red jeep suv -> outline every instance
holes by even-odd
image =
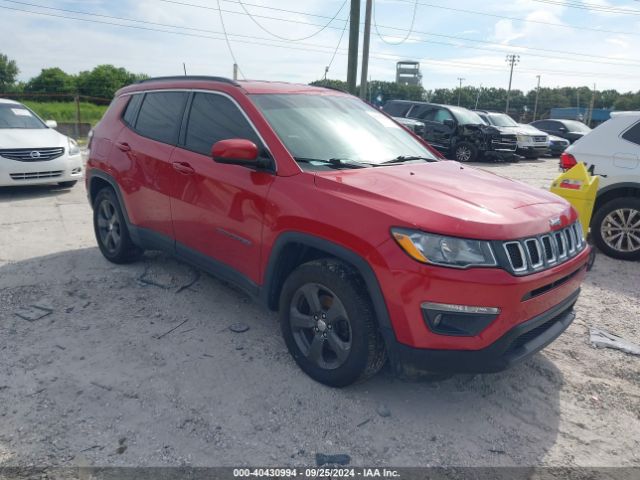
[[[267,82],[238,82],[216,77],[170,77],[146,80],[120,90],[92,136],[86,179],[98,245],[104,256],[115,264],[133,261],[146,249],[161,249],[239,286],[270,309],[279,310],[283,339],[296,362],[312,378],[330,386],[344,386],[374,375],[388,359],[396,372],[493,372],[507,368],[547,346],[569,326],[591,253],[573,207],[553,194],[452,161],[445,161],[429,146],[386,115],[347,93],[309,86]]]

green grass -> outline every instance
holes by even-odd
[[[60,123],[76,122],[76,104],[73,102],[45,102],[23,101],[23,103],[45,120],[54,120]],[[84,102],[80,102],[80,118],[82,123],[90,123],[94,125],[101,119],[108,106],[106,105],[96,105]]]

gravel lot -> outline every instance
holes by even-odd
[[[307,378],[288,356],[274,315],[262,310],[234,288],[163,255],[149,252],[141,263],[117,267],[104,260],[95,245],[84,187],[78,184],[71,192],[44,187],[0,190],[0,466],[48,465],[155,466],[314,465],[316,453],[351,455],[351,465],[428,466],[640,466],[640,357],[590,347],[587,329],[594,324],[640,344],[640,266],[599,256],[577,304],[577,320],[557,342],[524,364],[502,374],[455,377],[437,382],[403,382],[384,372],[369,382],[342,390],[329,389]],[[552,159],[511,164],[481,164],[482,168],[545,188],[557,174],[557,161]],[[251,327],[245,333],[233,333],[228,327],[239,321]],[[32,322],[17,316],[45,315]]]

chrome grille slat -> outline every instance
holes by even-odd
[[[46,161],[55,159],[63,155],[65,150],[63,147],[48,147],[44,148],[35,148],[13,149],[0,149],[0,157],[18,161],[31,162]]]
[[[582,227],[578,221],[566,227],[554,232],[517,240],[502,242],[510,268],[515,275],[522,275],[537,272],[554,266],[578,255],[586,246],[583,236]]]

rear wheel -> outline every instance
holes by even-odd
[[[454,154],[457,161],[462,162],[471,162],[477,159],[478,153],[476,146],[468,142],[460,142],[455,146],[454,150]]]
[[[316,381],[334,387],[343,387],[371,377],[381,369],[386,359],[384,344],[375,322],[373,309],[362,280],[350,267],[336,260],[326,259],[306,263],[297,268],[284,283],[280,299],[280,319],[283,336],[289,351],[300,368]]]
[[[104,187],[97,195],[94,202],[93,209],[94,230],[98,245],[104,257],[111,262],[119,264],[132,262],[138,259],[141,255],[143,251],[133,243],[130,237],[126,222],[116,195],[110,187]]]
[[[598,209],[593,218],[591,231],[594,242],[603,253],[614,258],[626,260],[640,260],[640,199],[633,197],[624,197],[609,201]]]

